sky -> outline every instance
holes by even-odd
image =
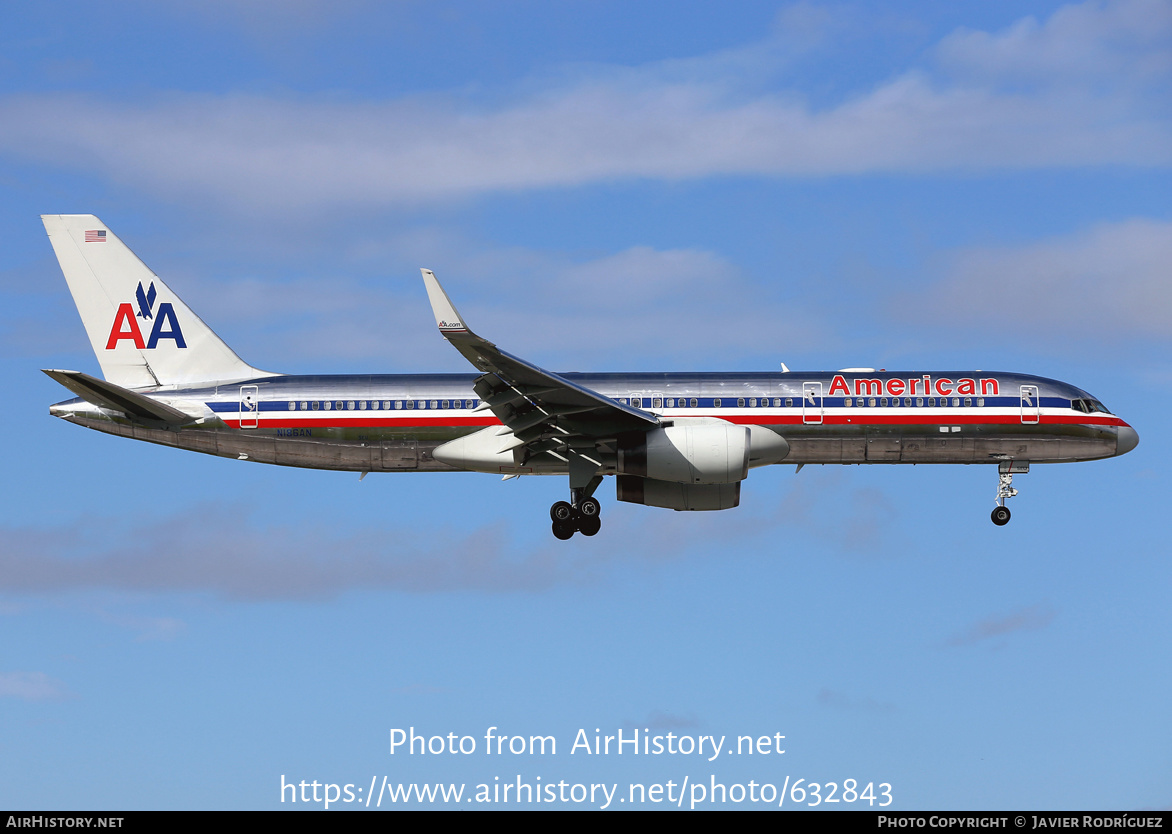
[[[794,806],[904,810],[1172,810],[1172,632],[1167,414],[1172,406],[1172,5],[1166,0],[1004,3],[394,2],[67,2],[8,7],[0,34],[0,356],[9,426],[0,516],[0,807],[69,810],[322,808],[333,784],[332,811],[397,808],[602,808],[607,801],[572,786],[619,785],[610,808],[731,808]],[[37,215],[95,213],[252,366],[286,373],[469,372],[465,360],[437,334],[417,269],[431,267],[475,330],[535,364],[560,371],[820,370],[851,367],[1006,370],[1060,379],[1087,390],[1139,431],[1138,449],[1110,461],[1039,466],[1017,479],[1009,526],[990,524],[998,478],[987,466],[767,467],[750,473],[737,510],[690,514],[618,503],[604,484],[601,534],[560,543],[549,534],[548,505],[568,494],[563,478],[314,472],[220,459],[102,435],[49,417],[48,405],[72,397],[38,369],[99,370]],[[584,736],[642,733],[681,745],[661,754],[574,749]],[[518,781],[566,792],[551,804],[468,802],[469,796]],[[466,785],[461,802],[391,802],[384,782]],[[470,753],[392,749],[396,729],[422,736],[472,740]],[[492,753],[487,735],[554,738],[557,750]],[[631,784],[664,786],[673,801],[619,804]],[[703,736],[727,741],[715,759],[682,748]],[[730,755],[741,736],[774,741]],[[697,794],[724,784],[723,803]]]

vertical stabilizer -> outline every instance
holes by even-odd
[[[240,380],[272,375],[245,363],[95,215],[45,215],[41,217],[106,380],[126,388],[138,388]]]

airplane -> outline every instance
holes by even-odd
[[[778,464],[886,464],[996,464],[999,479],[992,521],[999,526],[1009,522],[1014,475],[1028,473],[1030,464],[1084,461],[1121,455],[1137,447],[1138,433],[1089,393],[1066,383],[1032,375],[986,371],[896,372],[861,367],[825,372],[703,373],[553,373],[508,353],[471,331],[430,269],[421,271],[438,330],[476,369],[476,374],[290,375],[262,371],[245,363],[95,215],[43,215],[42,219],[102,371],[103,380],[72,369],[43,371],[78,397],[50,406],[50,415],[109,434],[245,461],[351,472],[475,471],[514,477],[521,475],[568,475],[570,498],[551,505],[552,533],[560,540],[599,533],[601,505],[594,495],[606,476],[615,476],[617,501],[682,511],[726,510],[738,506],[741,486],[753,468]]]

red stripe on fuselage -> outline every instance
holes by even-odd
[[[501,424],[494,416],[463,417],[371,416],[347,418],[341,421],[327,422],[327,416],[270,417],[262,413],[259,420],[260,428],[390,428],[408,430],[414,427],[426,428],[449,427],[487,427]],[[851,415],[841,414],[823,414],[823,425],[877,426],[972,425],[1023,425],[1036,426],[1040,423],[1021,423],[1020,414],[1003,415],[963,413],[949,414]],[[799,414],[781,415],[715,413],[703,414],[690,412],[682,415],[663,415],[667,421],[674,417],[713,417],[738,425],[803,425],[803,416]],[[1111,416],[1073,415],[1042,415],[1040,425],[1128,426],[1124,420]],[[224,419],[228,427],[240,429],[240,419]]]

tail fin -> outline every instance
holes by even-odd
[[[218,336],[181,301],[132,251],[94,215],[45,215],[41,217],[106,380],[119,386],[133,388],[243,380],[272,375],[245,364]]]

